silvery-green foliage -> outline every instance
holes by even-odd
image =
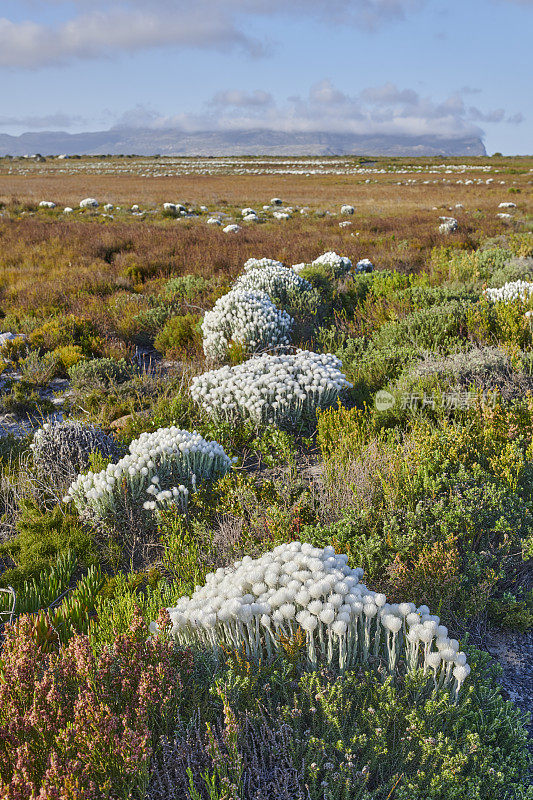
[[[308,351],[298,351],[294,354],[284,355],[260,355],[232,368],[228,366],[205,373],[193,379],[191,386],[191,395],[208,413],[224,418],[248,418],[257,423],[277,423],[288,422],[297,423],[303,419],[315,416],[317,407],[324,408],[334,403],[342,390],[351,386],[341,371],[341,361],[333,354],[319,354]]]
[[[245,650],[250,659],[270,660],[282,650],[282,640],[295,635],[299,627],[306,633],[307,658],[313,667],[324,662],[342,672],[374,658],[382,658],[393,677],[401,670],[411,673],[421,668],[434,679],[435,685],[449,687],[456,695],[470,672],[465,653],[459,651],[459,641],[449,638],[447,630],[425,605],[418,608],[413,603],[388,604],[384,594],[374,592],[360,582],[364,571],[360,568],[352,569],[347,565],[348,556],[336,554],[333,547],[316,548],[309,544],[296,541],[280,545],[255,560],[247,556],[230,567],[220,568],[206,576],[206,582],[189,597],[182,597],[175,607],[169,609],[173,635],[180,645],[200,644],[217,652],[221,646]],[[154,634],[157,630],[157,624],[152,622],[150,628]]]
[[[533,293],[533,283],[527,282],[522,280],[518,280],[513,282],[509,282],[498,288],[487,288],[484,293],[488,300],[495,302],[499,302],[510,303],[519,300],[528,301]]]
[[[277,301],[284,304],[290,301],[291,297],[296,293],[309,292],[312,288],[308,281],[302,278],[293,270],[282,265],[264,265],[254,269],[249,269],[235,281],[234,288],[258,292],[264,292]]]
[[[244,271],[247,272],[253,270],[269,267],[284,267],[283,263],[274,259],[266,258],[257,259],[255,258],[249,258],[244,265]]]
[[[327,271],[332,277],[336,279],[343,276],[352,269],[353,264],[349,258],[338,254],[332,251],[328,251],[315,259],[311,264],[313,266],[320,266],[325,267]],[[311,265],[305,263],[293,265],[293,271],[299,272]]]
[[[130,444],[128,455],[98,473],[89,472],[81,475],[71,485],[65,498],[66,502],[73,501],[81,516],[95,520],[106,521],[119,519],[126,502],[150,512],[176,501],[185,509],[190,489],[194,491],[198,483],[224,475],[231,467],[231,460],[217,442],[204,440],[196,431],[192,433],[173,427],[161,428],[151,433],[144,433]]]
[[[68,480],[72,480],[76,474],[85,470],[89,465],[91,453],[99,453],[103,458],[116,459],[120,456],[119,446],[116,441],[96,426],[83,424],[77,421],[47,423],[35,432],[31,447],[35,464],[40,474],[55,484]]]
[[[204,354],[211,359],[225,359],[230,343],[239,343],[249,354],[265,349],[286,346],[290,343],[290,334],[293,322],[292,317],[286,312],[277,308],[266,293],[238,289],[234,289],[217,300],[212,311],[206,312],[202,325]]]

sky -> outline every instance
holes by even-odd
[[[0,132],[16,135],[26,131],[93,131],[125,126],[196,130],[268,128],[286,131],[325,131],[397,135],[482,136],[488,153],[533,154],[533,0],[283,0],[107,0],[0,0]]]

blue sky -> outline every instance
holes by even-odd
[[[488,152],[533,153],[533,115],[532,68],[533,0],[464,0],[454,3],[437,0],[156,0],[127,0],[123,2],[42,0],[0,0],[0,78],[3,88],[0,110],[0,132],[16,134],[29,130],[102,130],[119,124],[194,129],[269,127],[286,130],[324,130],[398,134],[483,135]]]

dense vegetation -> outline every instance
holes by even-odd
[[[533,297],[490,301],[483,290],[533,276],[533,236],[522,223],[505,230],[472,213],[454,236],[438,235],[435,223],[414,215],[403,221],[360,216],[358,239],[338,230],[338,218],[306,217],[289,221],[283,231],[271,221],[232,237],[194,221],[107,219],[81,212],[67,221],[57,213],[8,203],[0,228],[1,328],[21,336],[2,344],[2,409],[40,431],[0,438],[0,620],[5,621],[0,659],[0,796],[6,800],[112,798],[212,800],[522,800],[532,797],[525,714],[500,694],[498,666],[479,648],[478,630],[492,626],[523,634],[533,629],[533,313]],[[301,628],[283,640],[270,660],[226,644],[221,653],[194,643],[176,645],[167,609],[204,583],[209,573],[293,540],[347,554],[349,566],[364,568],[364,582],[397,604],[426,605],[461,643],[473,670],[457,697],[423,671],[390,673],[379,653],[343,672],[332,663],[310,664]],[[250,256],[277,258],[288,266],[301,261],[299,291],[273,292],[271,301],[291,318],[290,347],[331,355],[325,362],[302,361],[329,383],[296,406],[290,390],[275,413],[244,403],[239,376],[258,345],[237,335],[206,360],[204,315],[228,292]],[[357,260],[368,256],[378,268],[361,274],[353,267],[343,274],[311,261],[328,249]],[[69,424],[53,423],[54,379],[68,380],[60,407]],[[223,364],[222,377],[210,372],[210,403],[204,402],[197,376]],[[207,442],[217,442],[228,458],[207,469]],[[80,473],[76,503],[69,502],[69,489]],[[199,433],[192,443],[172,428]],[[286,380],[277,362],[272,375]]]

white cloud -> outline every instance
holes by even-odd
[[[304,18],[317,18],[324,22],[373,29],[390,20],[401,20],[410,12],[422,6],[428,0],[289,0],[213,0],[152,0],[148,4],[142,0],[123,0],[117,3],[93,0],[89,10],[85,0],[73,3],[81,9],[80,14],[55,25],[46,25],[30,19],[35,3],[21,0],[20,6],[27,9],[28,21],[14,22],[6,18],[0,18],[0,67],[27,68],[60,65],[79,59],[112,58],[122,53],[133,53],[152,48],[165,47],[226,49],[237,46],[252,55],[261,55],[270,50],[268,44],[247,33],[247,23],[257,17],[276,15],[298,21]],[[66,5],[71,10],[72,3],[51,2],[38,3],[40,12],[48,6]]]
[[[262,90],[256,90],[252,92],[245,92],[241,90],[227,90],[216,93],[211,101],[213,105],[220,106],[249,107],[264,107],[273,103],[273,98],[270,93]]]
[[[7,127],[12,127],[41,130],[45,129],[52,130],[61,130],[70,128],[76,125],[80,125],[87,124],[87,120],[80,116],[76,115],[72,115],[58,111],[54,113],[45,115],[13,116],[0,116],[0,126]]]
[[[195,6],[186,15],[161,15],[148,11],[123,9],[111,12],[99,11],[77,17],[54,28],[31,22],[14,23],[4,18],[0,18],[0,67],[34,68],[67,63],[75,59],[112,58],[123,52],[131,53],[148,48],[170,46],[193,47],[225,50],[229,47],[240,47],[255,56],[264,52],[264,45],[239,30],[225,14],[215,9],[206,15]]]
[[[507,123],[519,124],[523,118],[519,113],[505,119],[505,110],[483,111],[473,106],[466,107],[459,91],[439,102],[422,96],[410,88],[398,88],[394,83],[367,88],[352,96],[343,93],[327,78],[311,86],[307,97],[290,97],[285,104],[276,104],[268,93],[257,90],[251,93],[232,90],[217,93],[202,112],[165,116],[139,107],[121,118],[119,125],[160,128],[178,128],[185,131],[270,129],[291,132],[331,132],[365,134],[467,136],[483,136],[483,131],[477,123]]]

